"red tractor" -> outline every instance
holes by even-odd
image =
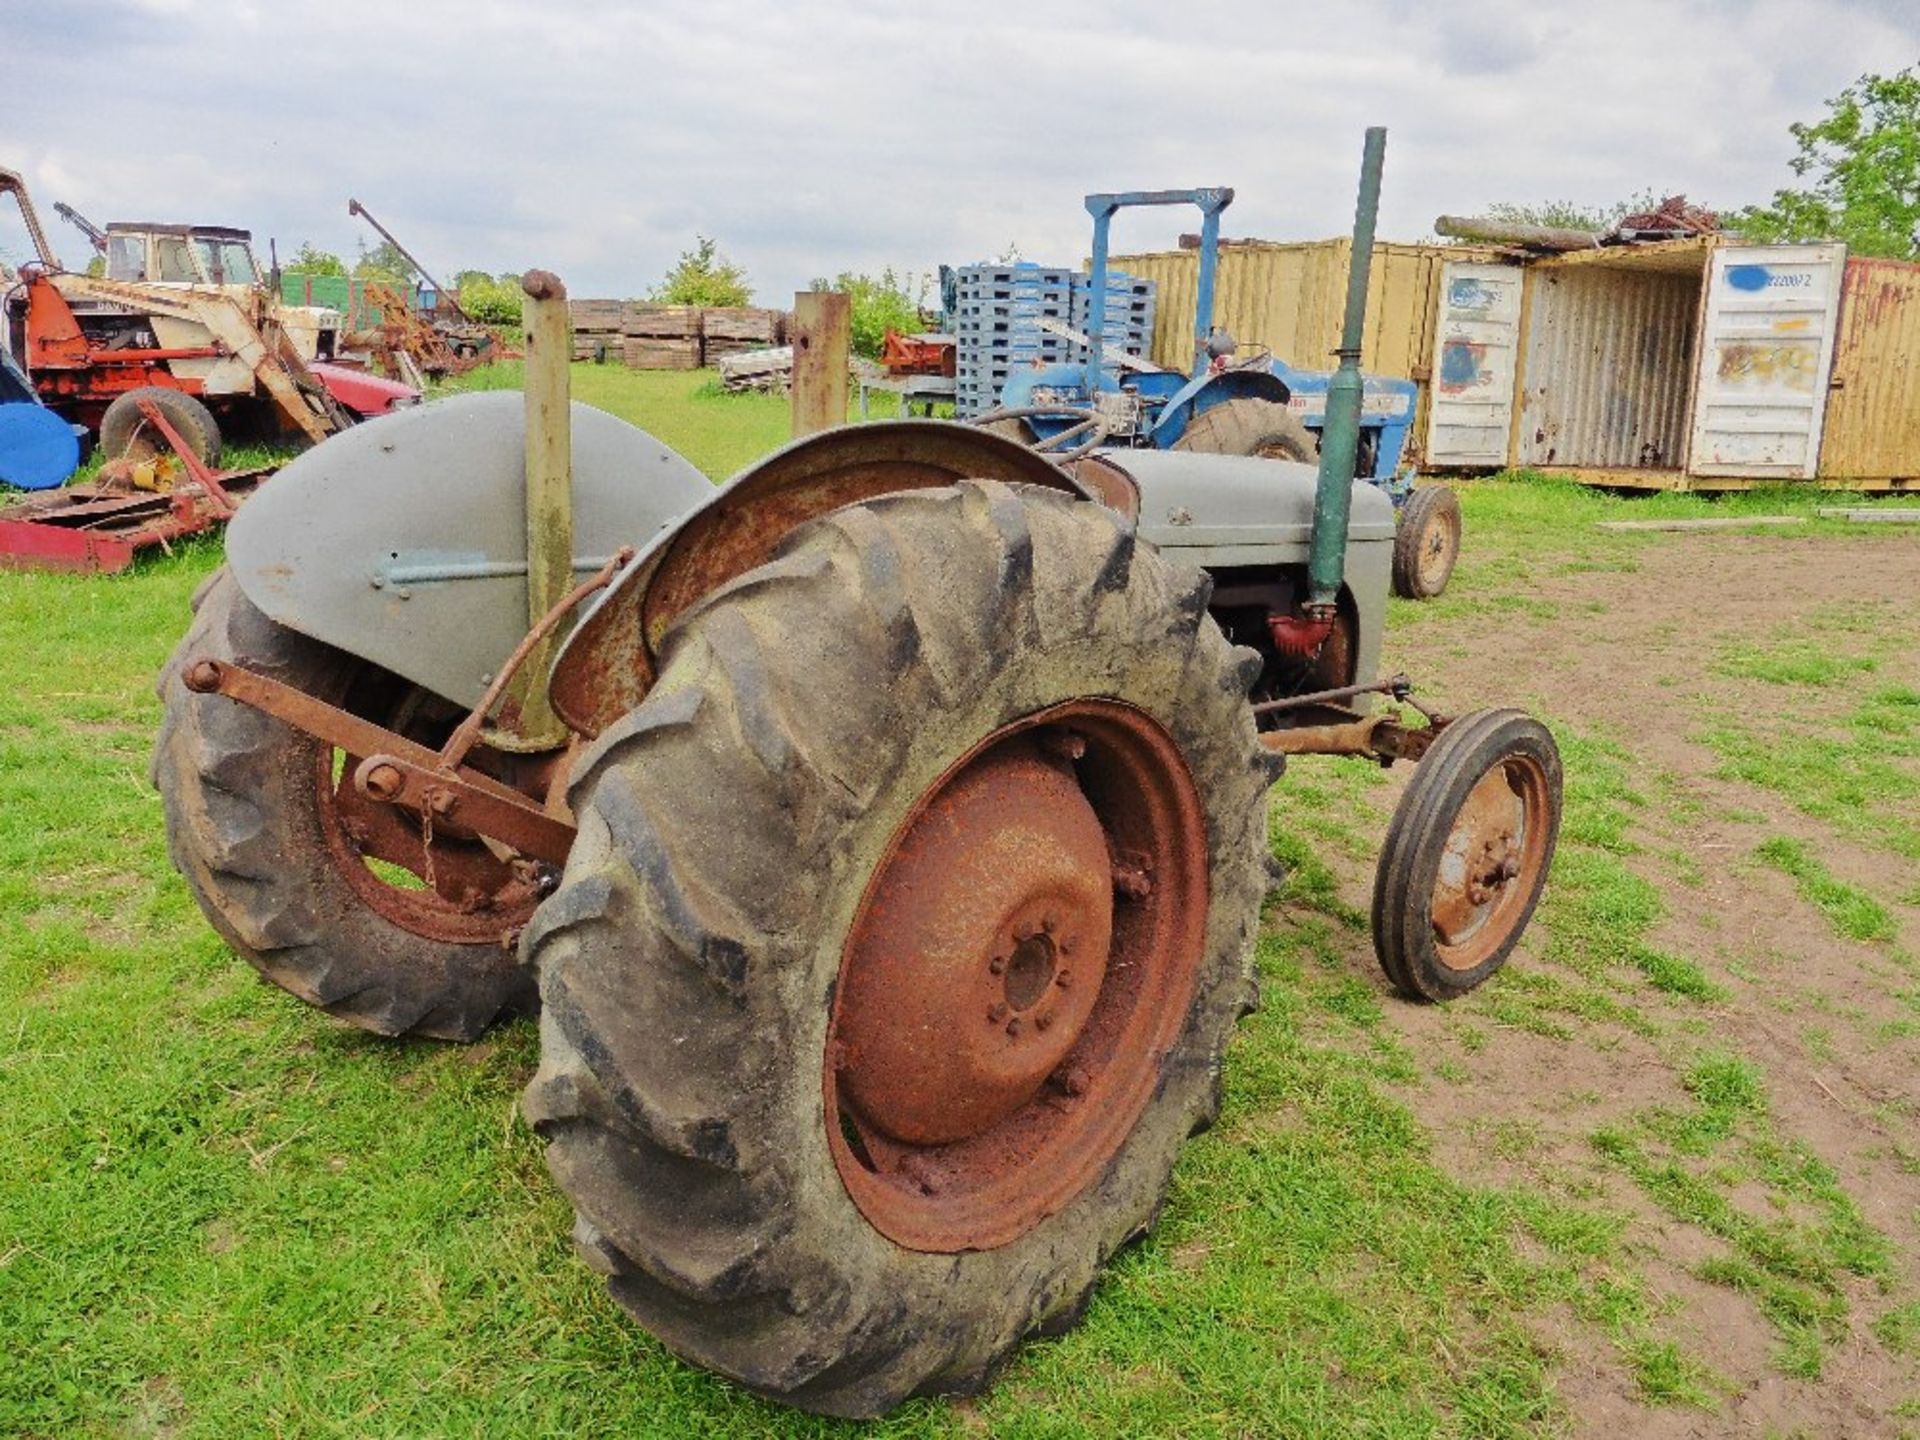
[[[140,455],[162,448],[139,401],[157,406],[206,463],[218,463],[224,429],[268,438],[299,436],[314,444],[353,421],[417,401],[417,390],[333,363],[342,317],[328,309],[286,306],[263,285],[247,232],[224,227],[114,224],[95,241],[106,257],[104,276],[65,271],[47,240],[20,175],[0,168],[0,194],[13,194],[37,257],[11,278],[0,306],[5,342],[45,404],[94,432],[108,455]]]

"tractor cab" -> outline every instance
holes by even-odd
[[[251,248],[250,232],[230,227],[114,222],[106,227],[106,279],[126,282],[252,288],[262,283],[262,276]]]

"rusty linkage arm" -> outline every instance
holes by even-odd
[[[1363,755],[1389,765],[1396,760],[1418,761],[1451,720],[1412,699],[1412,682],[1402,673],[1381,682],[1347,686],[1258,703],[1252,707],[1255,716],[1314,708],[1327,708],[1344,717],[1332,723],[1284,728],[1261,733],[1257,740],[1268,751],[1285,754]],[[1416,710],[1429,723],[1425,729],[1410,729],[1395,715],[1361,716],[1337,709],[1340,702],[1371,694],[1383,694]]]
[[[505,688],[546,637],[587,597],[606,586],[634,556],[633,547],[623,547],[601,570],[566,594],[523,638],[478,703],[437,752],[288,685],[238,665],[204,658],[187,665],[182,680],[195,693],[220,695],[252,707],[353,756],[362,756],[353,773],[354,789],[370,800],[414,809],[429,821],[449,820],[508,845],[522,854],[557,865],[564,863],[575,835],[574,827],[528,795],[463,764]]]

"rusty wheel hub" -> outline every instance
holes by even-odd
[[[1423,539],[1417,563],[1423,585],[1430,591],[1437,590],[1444,582],[1450,570],[1452,551],[1457,548],[1456,521],[1452,515],[1443,514],[1435,517]]]
[[[851,1197],[877,1229],[910,1248],[938,1251],[987,1248],[1013,1239],[1082,1189],[1127,1137],[1152,1092],[1160,1060],[1183,1024],[1202,948],[1206,897],[1206,839],[1198,797],[1172,739],[1144,713],[1110,701],[1076,701],[1004,729],[965,757],[922,796],[876,868],[846,942],[827,1051],[825,1082],[830,1145]]]
[[[526,923],[542,896],[535,864],[488,842],[457,824],[361,796],[351,778],[361,758],[323,745],[318,748],[315,779],[320,823],[333,862],[361,903],[400,928],[426,939],[466,944],[494,943]],[[439,743],[438,730],[419,716],[420,693],[409,686],[396,697],[380,687],[363,686],[347,706],[413,738]],[[537,794],[550,774],[543,757],[514,757],[477,747],[470,760],[476,767],[504,769],[499,777]],[[525,777],[512,774],[513,766],[527,769]]]
[[[1447,967],[1464,971],[1474,969],[1501,944],[1523,910],[1546,854],[1548,789],[1545,771],[1529,756],[1510,756],[1489,770],[1471,789],[1452,826],[1440,859],[1431,912],[1437,953]]]
[[[838,1030],[846,1098],[865,1120],[891,1140],[925,1146],[955,1142],[997,1124],[1032,1099],[1075,1043],[1099,993],[1111,937],[1113,892],[1104,831],[1067,765],[1049,761],[1031,740],[1017,739],[997,747],[940,789],[903,839],[870,897],[849,962]]]

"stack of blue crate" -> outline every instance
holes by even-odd
[[[1152,349],[1155,304],[1155,282],[1109,270],[1105,296],[1103,345],[1132,355],[1146,357]],[[1073,327],[1084,333],[1090,333],[1095,293],[1089,276],[1076,276],[1073,299]]]
[[[973,265],[955,269],[951,324],[957,340],[956,416],[964,418],[993,409],[1012,370],[1038,364],[1085,362],[1084,348],[1041,327],[1043,318],[1085,333],[1092,315],[1093,289],[1088,278],[1069,270],[1021,262],[1009,265]],[[1105,301],[1105,346],[1146,357],[1152,346],[1155,297],[1155,283],[1119,272],[1108,272]]]
[[[1076,275],[1070,270],[1023,262],[1007,265],[976,264],[956,270],[954,325],[957,342],[956,414],[963,418],[995,408],[1001,390],[1013,368],[1072,360],[1074,352],[1070,342],[1039,327],[1042,318],[1070,324]]]

